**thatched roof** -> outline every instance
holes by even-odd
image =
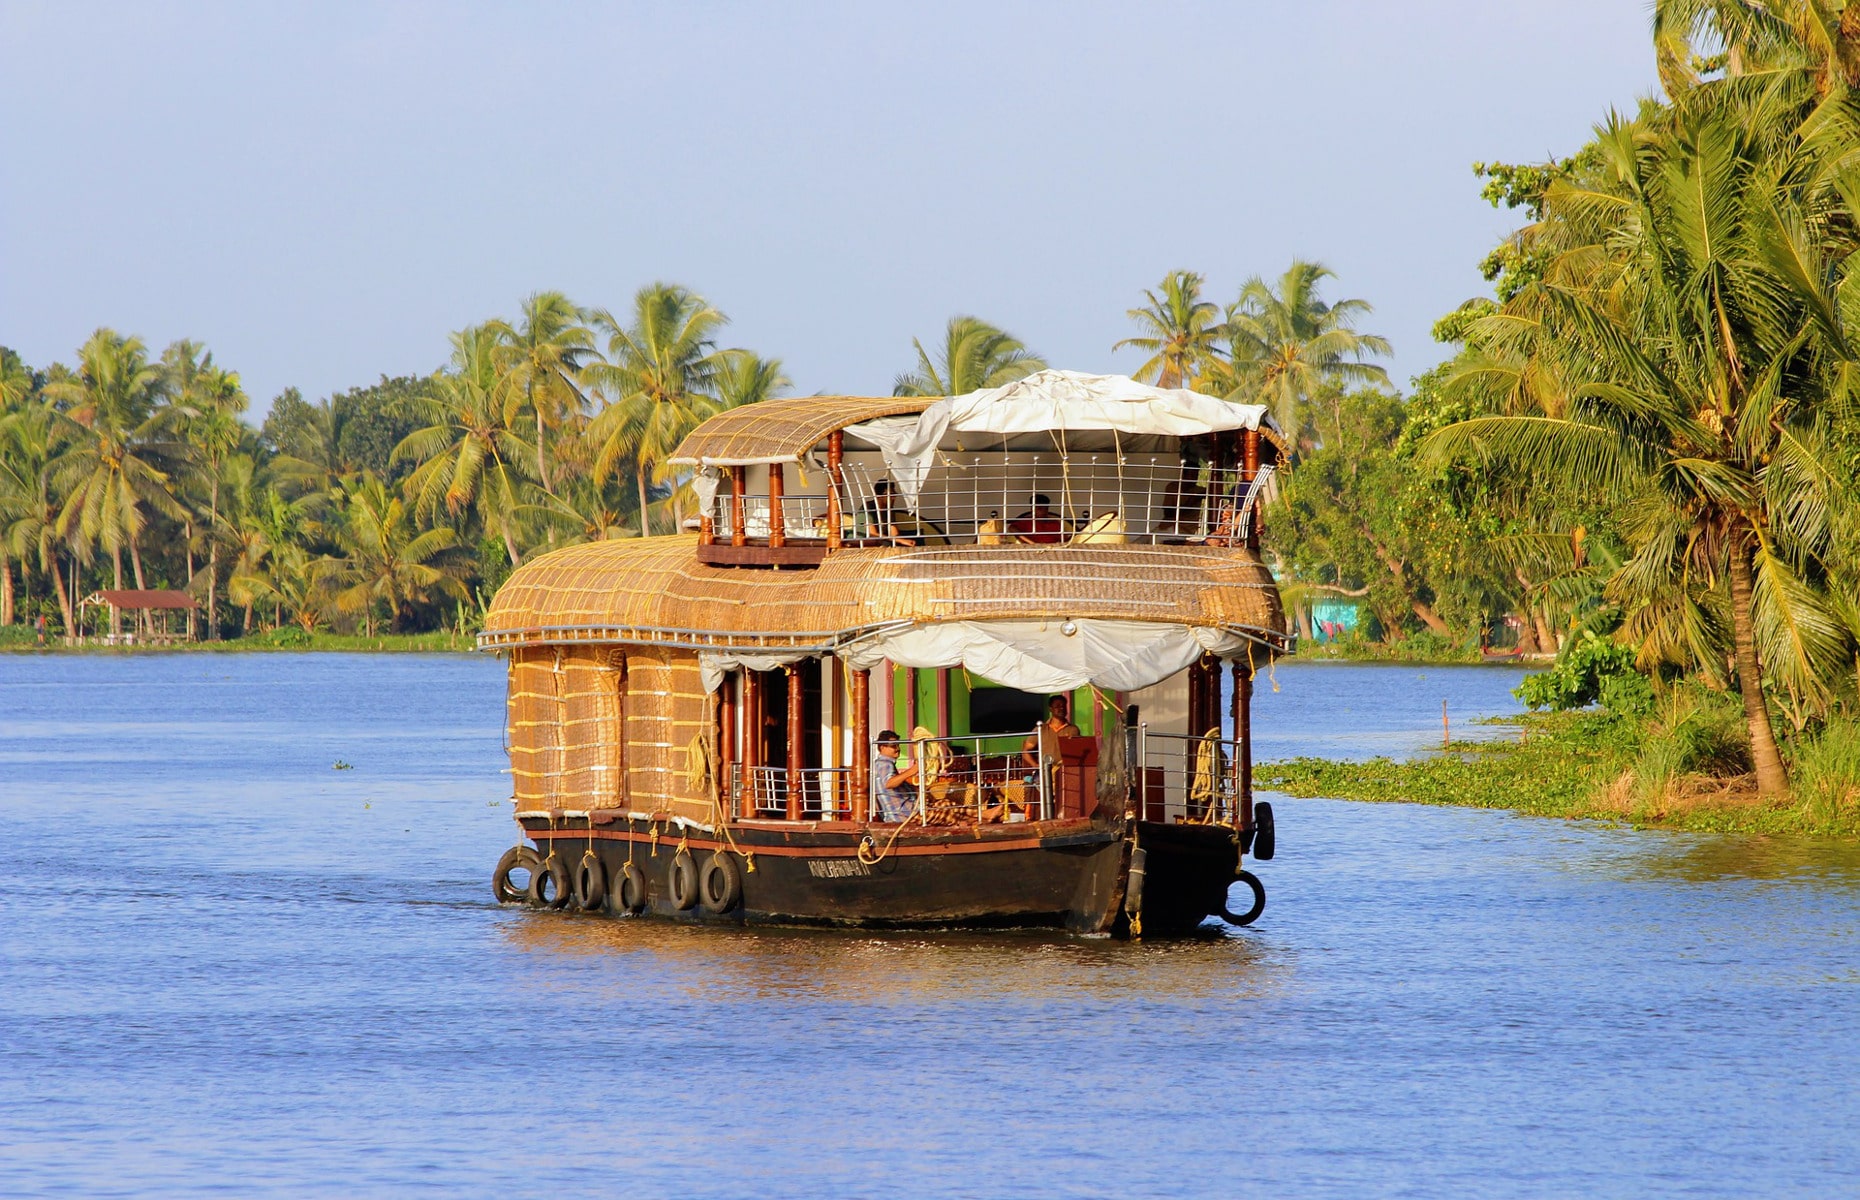
[[[125,610],[166,610],[199,608],[198,602],[185,592],[171,589],[103,589],[86,598],[85,603],[106,605]]]
[[[832,649],[871,629],[953,620],[1113,619],[1229,629],[1276,641],[1287,632],[1276,584],[1256,553],[1243,547],[1153,546],[1026,546],[838,550],[814,570],[790,571],[705,566],[696,561],[694,536],[683,535],[586,543],[547,554],[520,567],[496,594],[479,641],[484,649],[569,642]]]
[[[794,461],[825,439],[833,431],[880,417],[919,413],[932,402],[931,398],[911,397],[868,398],[833,396],[812,396],[773,399],[724,411],[706,421],[684,439],[670,459],[673,464],[727,466]]]

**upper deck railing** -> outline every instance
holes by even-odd
[[[1269,465],[1252,472],[1161,456],[1119,456],[1106,454],[1041,457],[955,456],[929,472],[912,507],[887,474],[864,463],[849,463],[826,495],[741,494],[721,488],[703,515],[712,544],[742,546],[928,546],[1038,544],[1092,545],[1245,544],[1251,536],[1258,502],[1274,471]]]

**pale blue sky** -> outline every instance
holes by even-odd
[[[100,323],[143,335],[154,347],[193,335],[243,375],[258,408],[292,383],[313,397],[389,374],[429,371],[446,358],[448,330],[501,313],[540,287],[616,310],[653,278],[687,282],[732,316],[727,340],[784,358],[798,391],[880,392],[955,312],[973,312],[1015,332],[1059,367],[1131,371],[1139,359],[1110,345],[1130,331],[1125,311],[1171,267],[1200,269],[1223,303],[1250,273],[1277,274],[1295,254],[1319,259],[1339,272],[1331,296],[1363,296],[1378,307],[1366,328],[1394,339],[1398,381],[1442,357],[1427,334],[1434,317],[1483,288],[1475,263],[1514,222],[1479,200],[1472,160],[1535,160],[1574,149],[1611,105],[1628,107],[1655,83],[1642,0],[1168,4],[140,4],[0,3],[0,338],[36,365],[64,357]]]

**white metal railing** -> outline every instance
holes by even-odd
[[[848,542],[911,545],[1065,544],[1070,545],[1241,544],[1248,538],[1254,513],[1274,471],[1267,465],[1251,476],[1239,468],[1190,463],[1166,456],[1075,455],[1046,457],[960,456],[942,459],[925,475],[914,511],[906,506],[889,475],[874,465],[847,462],[839,490],[840,536]],[[828,537],[828,504],[825,496],[785,495],[779,502],[782,532],[790,540],[819,540]],[[769,537],[773,523],[770,496],[757,494],[741,497],[744,539],[760,543]],[[717,542],[730,542],[735,534],[735,501],[727,488],[718,490],[709,513]]]
[[[1225,824],[1237,824],[1241,798],[1240,769],[1243,743],[1211,733],[1200,736],[1158,733],[1141,724],[1131,731],[1132,794],[1137,813],[1145,820]]]
[[[807,820],[832,820],[846,816],[845,783],[851,772],[846,768],[810,768],[800,771],[799,818]],[[757,766],[749,769],[755,813],[766,819],[783,819],[787,817],[790,791],[790,772],[784,766]],[[740,795],[736,795],[737,783],[732,781],[733,799],[740,803]]]

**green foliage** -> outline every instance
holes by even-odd
[[[1621,681],[1629,676],[1645,686],[1647,680],[1636,671],[1634,650],[1590,632],[1570,642],[1551,668],[1527,677],[1513,693],[1530,708],[1560,711],[1585,708],[1611,695],[1617,703],[1609,705],[1612,710],[1636,714],[1647,711],[1653,692]]]
[[[1813,814],[1824,823],[1839,826],[1850,825],[1860,817],[1860,720],[1844,713],[1831,718],[1816,734],[1797,744],[1794,762],[1795,788]]]

